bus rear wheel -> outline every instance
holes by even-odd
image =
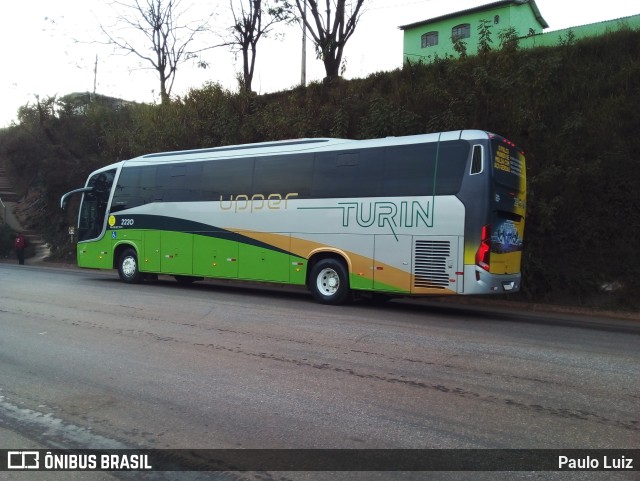
[[[314,298],[319,302],[325,304],[337,305],[346,303],[350,298],[350,291],[348,273],[344,263],[339,260],[332,258],[327,258],[319,261],[314,265],[310,273],[309,287]]]
[[[138,260],[136,251],[132,248],[128,248],[123,251],[119,259],[118,268],[119,277],[124,282],[133,284],[142,282],[143,277],[138,268]]]

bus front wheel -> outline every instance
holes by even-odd
[[[319,261],[314,265],[310,273],[309,287],[314,298],[321,303],[328,304],[337,305],[346,303],[350,297],[350,291],[348,273],[344,263],[334,258],[327,258]]]
[[[139,270],[138,265],[138,258],[135,250],[131,248],[128,248],[121,254],[118,265],[118,271],[120,279],[125,282],[134,284],[142,281],[142,275]]]

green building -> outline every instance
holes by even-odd
[[[454,49],[454,40],[464,43],[468,56],[477,53],[480,37],[479,26],[483,24],[490,30],[493,50],[499,48],[499,34],[511,29],[519,39],[520,48],[558,45],[561,40],[571,38],[577,39],[592,36],[600,35],[623,28],[640,29],[640,15],[586,25],[546,33],[542,30],[549,28],[534,0],[502,0],[457,12],[398,27],[404,31],[403,57],[405,62],[420,63],[429,63],[439,58],[456,57],[460,54]]]

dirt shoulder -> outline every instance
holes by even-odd
[[[495,299],[489,296],[460,296],[455,298],[455,303],[461,305],[466,305],[483,306],[489,308],[509,309],[533,313],[552,313],[574,315],[580,315],[596,317],[602,317],[640,321],[640,312],[636,311],[611,310],[586,307],[527,302],[519,299],[508,300],[506,299]],[[442,302],[453,302],[447,298],[438,298]]]

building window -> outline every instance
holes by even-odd
[[[421,44],[422,48],[424,48],[438,45],[438,32],[428,32],[430,33],[425,33],[421,38]]]
[[[461,24],[454,27],[453,26],[452,33],[452,38],[454,41],[467,38],[470,38],[470,24]]]

